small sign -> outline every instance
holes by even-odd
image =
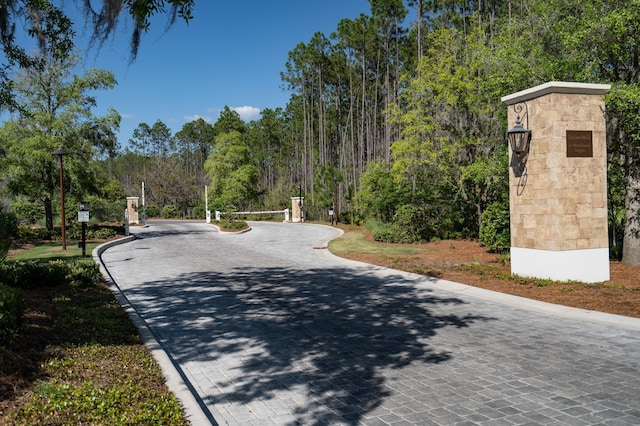
[[[566,133],[567,153],[567,157],[593,157],[593,146],[592,131],[583,131],[567,130]]]
[[[81,222],[89,222],[89,211],[79,211],[78,214],[78,221]]]

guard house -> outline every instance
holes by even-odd
[[[509,168],[511,235],[511,270],[513,274],[564,281],[598,282],[610,280],[607,211],[607,181],[606,130],[604,112],[604,95],[610,90],[610,85],[566,82],[550,82],[501,98],[508,108]]]

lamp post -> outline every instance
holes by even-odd
[[[64,190],[64,183],[63,160],[63,156],[69,153],[61,146],[56,150],[52,154],[59,157],[60,163],[60,186],[61,208],[61,227],[62,245],[62,249],[66,251],[66,240],[65,217]]]

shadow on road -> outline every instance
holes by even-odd
[[[442,327],[467,327],[477,321],[486,321],[491,319],[470,314],[461,316],[455,314],[463,303],[460,299],[438,297],[398,276],[382,280],[371,273],[346,269],[291,270],[278,268],[268,269],[243,268],[228,274],[203,273],[185,274],[177,279],[147,283],[126,293],[132,299],[153,299],[152,310],[144,309],[146,319],[179,362],[210,361],[236,354],[237,363],[226,364],[226,374],[216,386],[224,391],[202,396],[207,404],[225,402],[246,404],[256,400],[269,401],[277,398],[282,391],[304,389],[304,402],[297,401],[298,422],[322,424],[341,422],[355,424],[392,393],[381,370],[398,369],[411,363],[442,363],[452,358],[453,354],[430,346],[429,339]]]

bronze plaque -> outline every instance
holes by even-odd
[[[593,148],[592,131],[581,131],[567,130],[566,133],[567,153],[567,157],[593,157]]]

